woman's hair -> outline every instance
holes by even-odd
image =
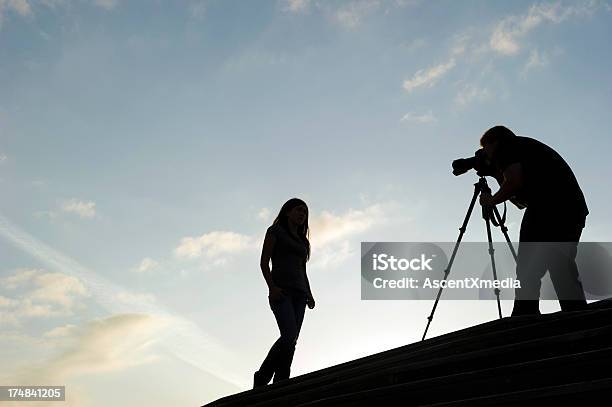
[[[483,147],[488,144],[494,143],[500,141],[503,143],[516,137],[515,133],[511,131],[511,130],[504,126],[499,125],[491,128],[485,132],[482,136],[480,140],[480,145]]]
[[[273,220],[273,225],[279,223],[288,233],[289,231],[287,213],[295,207],[303,205],[307,208],[307,212],[305,221],[302,225],[298,225],[297,230],[298,235],[304,242],[306,246],[307,250],[306,261],[308,261],[310,256],[310,243],[308,237],[309,237],[308,214],[308,207],[304,201],[298,198],[292,198],[285,202],[282,206],[277,217]]]

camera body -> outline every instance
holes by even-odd
[[[453,174],[456,176],[463,174],[472,169],[476,170],[478,176],[482,177],[487,176],[495,177],[501,185],[500,179],[501,175],[494,164],[489,161],[483,149],[481,148],[475,152],[474,157],[456,159],[452,162]],[[526,208],[527,205],[523,198],[515,196],[509,199],[517,208],[522,209]]]
[[[474,157],[456,159],[452,162],[453,174],[456,176],[461,175],[472,169],[476,170],[477,174],[480,176],[495,176],[496,172],[496,168],[488,159],[483,149],[481,148],[475,152]]]

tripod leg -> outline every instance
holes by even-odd
[[[513,246],[508,234],[508,229],[505,225],[496,207],[493,207],[494,214],[501,229],[504,236],[515,261],[516,263],[518,259],[517,254]]]
[[[490,258],[491,258],[492,271],[494,280],[496,281],[498,280],[497,276],[495,260],[494,255],[494,250],[492,240],[490,221],[487,215],[483,215],[486,226],[488,242]],[[496,287],[494,290],[496,296],[499,318],[502,319],[502,314],[500,300],[500,289]]]
[[[480,184],[476,183],[478,184],[474,184],[474,192],[466,214],[462,224],[459,229],[460,233],[456,242],[451,256],[447,267],[444,272],[444,281],[446,281],[449,274],[457,252],[460,243],[465,232],[474,207],[477,198],[480,193]],[[443,285],[441,285],[437,294],[432,310],[430,314],[427,318],[428,321],[424,332],[422,338],[424,340],[428,331],[443,290]]]

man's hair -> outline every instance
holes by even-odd
[[[504,142],[509,140],[517,136],[511,130],[504,126],[499,125],[491,128],[484,133],[480,139],[480,145],[483,147],[488,144],[494,143],[498,141]]]

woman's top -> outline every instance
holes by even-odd
[[[269,227],[267,231],[276,237],[276,243],[271,257],[272,263],[271,273],[274,284],[281,288],[300,291],[310,295],[310,289],[306,274],[306,262],[307,250],[306,243],[293,235],[278,223]]]

